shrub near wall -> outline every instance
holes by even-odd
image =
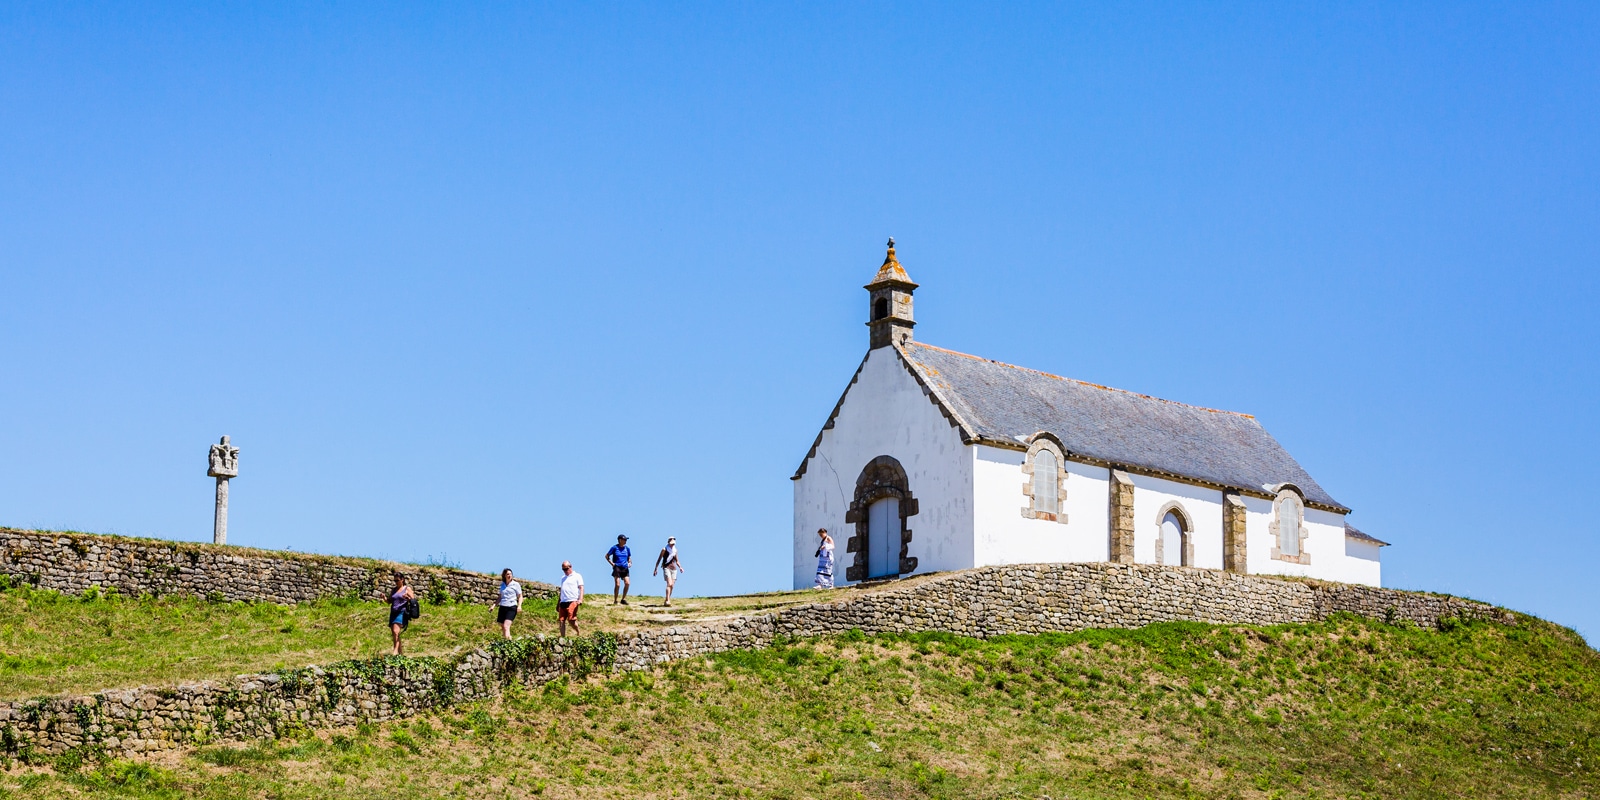
[[[496,597],[498,582],[496,577],[457,569],[421,566],[377,560],[314,555],[223,546],[76,533],[28,531],[0,528],[0,573],[18,582],[69,594],[79,594],[94,586],[130,595],[184,595],[223,600],[258,601],[292,604],[328,597],[354,596],[381,601],[390,586],[392,573],[399,571],[423,596],[486,604]],[[555,588],[547,583],[522,581],[530,598],[553,596]]]
[[[562,676],[597,670],[646,670],[663,663],[736,649],[767,647],[777,638],[826,635],[858,629],[866,633],[946,632],[977,637],[1022,633],[1066,632],[1096,627],[1134,628],[1153,623],[1184,620],[1226,624],[1274,624],[1318,621],[1333,613],[1350,612],[1434,628],[1460,617],[1514,623],[1511,613],[1486,604],[1446,596],[1160,566],[1105,564],[1055,564],[994,567],[929,577],[909,584],[853,593],[838,601],[800,606],[766,614],[574,640],[536,638],[502,641],[451,659],[385,658],[168,688],[109,691],[89,696],[0,703],[0,749],[13,758],[38,759],[70,752],[101,752],[123,755],[189,747],[197,743],[277,737],[291,731],[405,717],[433,708],[492,697],[513,683],[536,687]]]

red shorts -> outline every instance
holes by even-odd
[[[558,603],[558,620],[576,621],[579,603],[578,601],[564,601]]]

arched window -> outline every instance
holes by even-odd
[[[1274,501],[1274,518],[1271,526],[1273,537],[1272,558],[1299,564],[1310,564],[1310,555],[1305,548],[1308,537],[1304,519],[1304,504],[1297,490],[1290,486],[1283,486]]]
[[[1173,501],[1165,504],[1157,513],[1158,527],[1155,548],[1155,563],[1172,566],[1194,566],[1191,517],[1178,501]]]
[[[889,299],[880,297],[875,302],[873,316],[873,320],[880,320],[889,317]]]
[[[1064,509],[1066,490],[1065,456],[1058,443],[1050,436],[1042,433],[1035,435],[1024,459],[1022,470],[1026,478],[1021,489],[1028,503],[1021,509],[1023,517],[1065,523],[1067,519]]]
[[[1184,525],[1182,520],[1175,511],[1168,511],[1164,516],[1161,522],[1161,563],[1169,565],[1188,565],[1183,557],[1185,549],[1183,545],[1184,533]]]
[[[1033,506],[1035,511],[1055,514],[1059,512],[1058,501],[1059,466],[1054,454],[1048,450],[1041,450],[1035,457],[1033,464],[1032,484],[1033,492]]]
[[[1298,498],[1290,493],[1280,501],[1278,512],[1280,521],[1278,533],[1279,548],[1286,556],[1299,556],[1300,550],[1301,504]]]

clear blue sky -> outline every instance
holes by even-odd
[[[1483,597],[1600,635],[1596,404],[1600,222],[1600,8],[1593,4],[1045,5],[306,5],[104,6],[9,2],[0,16],[0,523],[208,540],[213,486],[204,474],[206,446],[225,432],[244,450],[232,494],[232,542],[263,547],[452,561],[552,580],[563,557],[604,585],[603,551],[618,531],[651,553],[669,533],[681,538],[690,594],[787,588],[792,474],[867,346],[865,283],[891,234],[914,280],[921,341],[1168,398],[1256,414],[1366,530],[1386,540],[1386,583]]]

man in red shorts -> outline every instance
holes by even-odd
[[[574,636],[581,635],[577,618],[578,609],[583,601],[584,587],[582,575],[575,571],[569,561],[564,561],[561,566],[564,576],[559,585],[558,598],[558,621],[561,636],[565,638],[567,625],[570,621]]]

